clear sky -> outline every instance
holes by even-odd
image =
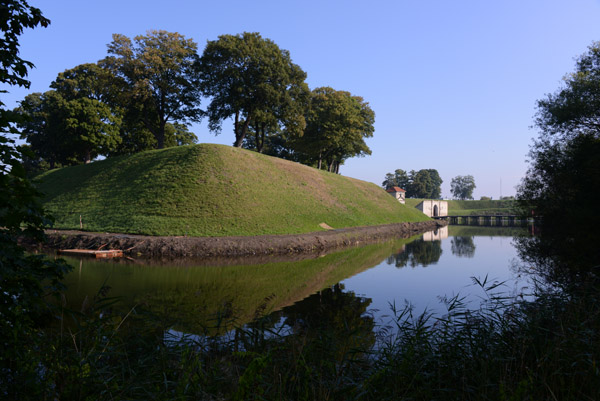
[[[350,159],[339,170],[344,175],[381,184],[386,173],[399,168],[407,171],[428,168],[437,168],[443,180],[442,195],[450,198],[450,180],[457,175],[473,175],[477,186],[473,197],[511,195],[527,169],[526,158],[532,140],[537,134],[532,127],[536,100],[558,89],[563,75],[574,70],[574,58],[583,53],[592,42],[600,39],[600,0],[411,0],[384,1],[276,0],[230,1],[78,0],[30,0],[30,4],[39,8],[52,21],[50,27],[27,30],[21,39],[21,56],[37,66],[30,72],[31,90],[10,88],[10,93],[2,96],[8,107],[13,107],[29,92],[46,91],[58,73],[82,63],[94,62],[106,56],[106,47],[115,32],[132,37],[157,29],[178,32],[197,41],[200,53],[208,40],[215,40],[221,34],[259,32],[290,52],[292,58],[308,75],[307,81],[311,89],[326,85],[364,97],[376,114],[375,135],[366,141],[372,152],[371,156]],[[230,124],[224,124],[222,135],[216,136],[202,123],[192,127],[201,142],[232,144],[234,139]]]

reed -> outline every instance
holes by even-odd
[[[473,282],[486,291],[487,297],[478,309],[473,309],[459,296],[443,299],[448,310],[441,316],[428,313],[414,316],[411,306],[391,307],[393,319],[385,325],[377,324],[368,314],[368,302],[338,287],[323,290],[318,296],[327,307],[317,310],[317,318],[308,318],[299,311],[284,311],[279,314],[268,314],[269,298],[257,309],[255,321],[219,337],[184,335],[167,330],[172,323],[146,312],[141,304],[124,315],[111,313],[114,300],[100,296],[86,304],[82,310],[63,315],[63,319],[74,322],[70,329],[52,328],[44,333],[56,357],[45,361],[44,371],[49,384],[45,398],[86,399],[329,400],[432,400],[598,399],[599,391],[600,319],[597,286],[591,285],[576,294],[546,290],[535,294],[533,299],[514,298],[503,293],[501,283],[493,283],[484,278]],[[235,324],[235,316],[222,312],[213,319],[213,325]],[[207,326],[207,333],[215,329]]]

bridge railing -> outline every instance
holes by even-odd
[[[493,226],[516,227],[520,226],[525,227],[530,223],[534,222],[534,218],[526,218],[516,215],[472,215],[458,216],[452,215],[454,216],[439,216],[433,218],[448,220],[450,225],[462,225],[485,226]]]

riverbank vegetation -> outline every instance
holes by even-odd
[[[90,231],[163,235],[222,236],[303,233],[324,230],[322,223],[334,228],[352,227],[427,220],[418,210],[402,205],[376,185],[242,149],[220,145],[205,144],[176,147],[111,158],[93,163],[53,170],[40,175],[38,187],[45,195],[44,206],[56,219],[54,227],[66,229],[84,229]]]

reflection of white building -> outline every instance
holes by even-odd
[[[395,197],[400,203],[405,204],[405,193],[406,191],[399,187],[395,186],[386,190],[389,194]]]
[[[448,216],[448,202],[440,200],[424,200],[415,207],[421,211],[429,217]]]
[[[438,241],[444,239],[448,237],[448,226],[444,226],[432,231],[423,234],[423,238],[422,236],[423,241]]]

